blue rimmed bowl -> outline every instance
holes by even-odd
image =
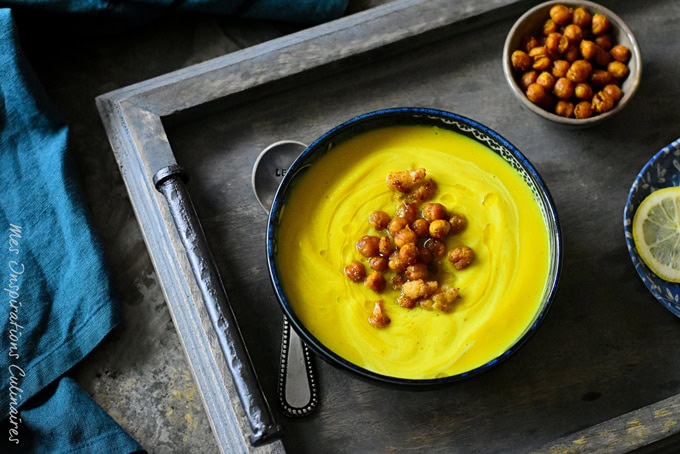
[[[680,284],[671,283],[656,276],[641,260],[636,249],[632,234],[632,222],[636,211],[640,204],[648,195],[657,190],[667,187],[680,186],[680,139],[677,139],[656,153],[644,166],[638,174],[630,189],[624,211],[624,229],[626,245],[633,264],[638,274],[646,286],[659,302],[676,316],[680,317]]]
[[[381,110],[364,114],[346,121],[330,130],[311,143],[289,168],[276,193],[269,216],[267,231],[267,258],[271,280],[281,308],[295,330],[307,345],[323,359],[335,366],[352,372],[363,378],[371,379],[384,384],[412,386],[430,386],[454,382],[488,370],[520,349],[536,330],[544,318],[555,297],[562,264],[562,237],[555,205],[545,184],[534,167],[520,151],[495,131],[471,119],[452,113],[434,109],[405,107]],[[519,174],[532,193],[547,228],[549,257],[548,276],[543,285],[539,307],[516,340],[499,355],[480,366],[449,376],[421,379],[402,378],[380,374],[349,361],[325,345],[307,328],[295,311],[282,283],[282,265],[277,263],[277,252],[279,248],[278,230],[291,211],[287,204],[290,194],[296,190],[296,183],[308,170],[326,157],[329,151],[345,141],[367,132],[371,132],[382,128],[403,125],[430,126],[452,131],[471,139],[497,154]],[[310,282],[309,285],[322,287],[324,282]],[[300,216],[310,215],[301,211]]]

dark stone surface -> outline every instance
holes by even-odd
[[[661,382],[671,360],[648,346],[670,346],[677,337],[677,323],[652,298],[635,275],[624,247],[621,220],[626,193],[636,172],[657,149],[677,137],[677,59],[678,47],[651,24],[660,24],[669,29],[677,22],[677,13],[660,20],[649,7],[630,1],[621,9],[642,40],[646,79],[635,99],[616,121],[595,129],[571,132],[552,128],[519,108],[503,86],[502,76],[490,62],[501,49],[488,49],[473,35],[435,46],[445,57],[428,77],[428,88],[413,89],[405,101],[444,108],[482,119],[522,149],[548,183],[559,207],[565,239],[565,269],[557,302],[535,339],[514,359],[490,373],[442,393],[431,391],[416,395],[374,388],[369,388],[334,369],[325,368],[325,381],[340,386],[322,395],[322,405],[336,412],[320,412],[312,420],[291,422],[295,451],[313,452],[324,443],[358,449],[368,442],[351,430],[370,430],[379,445],[396,451],[401,447],[382,437],[390,431],[413,434],[412,445],[425,446],[433,440],[421,438],[431,428],[443,435],[457,434],[456,446],[479,446],[490,432],[484,415],[503,410],[510,415],[498,431],[514,434],[506,445],[532,447],[565,426],[550,416],[564,414],[571,428],[582,428],[678,392],[676,376],[668,375],[665,385],[645,390],[646,383]],[[81,384],[118,422],[151,452],[214,452],[216,448],[194,384],[93,100],[97,95],[293,31],[277,24],[247,23],[200,17],[160,19],[151,24],[77,28],[65,22],[25,15],[18,18],[25,50],[48,94],[71,127],[71,152],[79,167],[87,203],[102,244],[123,309],[123,323],[73,372]],[[382,107],[395,92],[412,88],[402,74],[414,74],[430,62],[426,53],[411,52],[378,69],[337,76],[332,95],[343,112],[322,119],[331,125],[354,110]],[[412,415],[427,405],[431,419],[414,427],[407,417],[399,419],[398,427],[389,427],[367,407],[374,400],[395,414]],[[200,203],[207,231],[217,235],[222,227],[212,199],[204,197]],[[224,115],[200,125],[213,142],[230,132]],[[186,127],[173,131],[178,149],[193,150],[198,129]],[[275,107],[254,103],[245,110],[245,117],[257,120]],[[510,23],[506,21],[484,30],[500,43]],[[493,112],[486,108],[490,85],[499,92]],[[324,99],[306,101],[310,113],[320,109]],[[295,100],[281,94],[277,105],[292,105]],[[571,384],[556,383],[555,376],[574,378]],[[465,68],[485,77],[465,78]],[[309,115],[294,120],[304,125],[312,123]],[[206,146],[198,155],[218,153]],[[242,118],[234,118],[234,128],[241,127]],[[550,346],[550,356],[542,354]]]

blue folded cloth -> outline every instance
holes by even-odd
[[[68,153],[68,128],[59,118],[39,86],[21,53],[10,9],[0,9],[0,185],[0,354],[0,418],[4,441],[10,448],[1,452],[92,452],[125,453],[143,451],[142,447],[119,427],[66,373],[95,347],[118,322],[119,309],[112,294],[100,247],[87,219],[76,169]],[[258,0],[212,1],[140,0],[128,3],[227,14],[244,14],[253,17],[304,22],[320,22],[342,15],[348,0]],[[66,0],[0,1],[0,5],[26,6],[69,13],[125,9],[126,1]]]
[[[6,424],[3,440],[19,452],[57,452],[48,440],[71,440],[60,450],[71,452],[86,442],[84,435],[101,436],[117,430],[122,438],[118,445],[122,450],[113,452],[132,452],[141,448],[98,408],[80,388],[61,377],[97,345],[117,322],[118,309],[112,296],[101,253],[87,220],[79,192],[78,176],[67,154],[68,128],[53,114],[18,49],[13,21],[9,10],[3,8],[0,12],[0,66],[3,70],[0,87],[0,286],[2,290],[0,308],[0,413]],[[89,426],[88,433],[81,430],[85,420]],[[39,396],[46,389],[47,396]],[[55,388],[50,393],[48,384]]]

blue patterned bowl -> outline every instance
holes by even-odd
[[[562,236],[554,203],[545,184],[531,163],[517,148],[493,130],[475,121],[453,113],[427,108],[404,107],[385,109],[360,115],[344,122],[324,134],[307,147],[289,168],[276,193],[268,221],[267,238],[267,256],[270,276],[282,310],[295,330],[310,348],[331,364],[353,372],[364,378],[372,379],[384,384],[413,386],[430,386],[453,382],[488,370],[517,351],[536,330],[551,305],[556,293],[562,264]],[[344,359],[318,340],[295,313],[283,289],[276,259],[277,251],[277,231],[290,189],[294,186],[293,182],[310,166],[323,157],[332,146],[367,131],[393,125],[413,125],[434,126],[461,134],[485,146],[499,155],[520,174],[535,196],[536,203],[542,211],[549,230],[551,255],[550,270],[541,305],[535,317],[519,339],[504,352],[487,363],[469,371],[450,376],[430,379],[410,379],[383,375],[363,368]]]
[[[641,260],[636,249],[632,234],[632,223],[634,215],[640,203],[651,193],[662,188],[674,186],[680,186],[680,138],[673,142],[656,153],[645,165],[637,176],[631,187],[624,211],[624,227],[626,244],[634,266],[641,279],[657,300],[674,314],[680,318],[680,284],[669,283],[655,275]]]

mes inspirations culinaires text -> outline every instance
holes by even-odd
[[[9,339],[9,347],[8,354],[10,359],[8,368],[9,376],[9,383],[7,391],[9,396],[9,408],[8,441],[17,445],[19,444],[19,427],[22,421],[18,409],[22,399],[23,390],[21,388],[21,383],[25,373],[19,364],[21,359],[20,350],[20,340],[24,326],[20,325],[21,293],[21,285],[25,268],[20,259],[21,253],[22,227],[14,224],[9,224],[8,247],[9,258],[6,269],[7,277],[6,284],[3,288],[3,293],[9,306],[7,326],[8,328],[6,334]]]

